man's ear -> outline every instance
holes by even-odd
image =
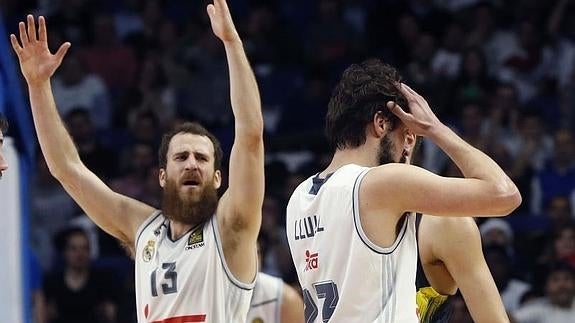
[[[159,183],[162,188],[164,188],[166,183],[166,172],[164,168],[160,168],[159,171]]]
[[[214,187],[216,190],[220,188],[222,179],[221,171],[220,170],[216,170],[214,174]]]
[[[388,124],[387,119],[381,111],[377,111],[374,115],[373,117],[372,124],[371,124],[373,129],[374,135],[378,138],[379,138],[383,137],[388,130]]]
[[[409,128],[405,127],[404,132],[404,144],[403,153],[405,157],[412,157],[413,152],[415,148],[415,146],[417,142],[417,137]]]

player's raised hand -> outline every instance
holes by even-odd
[[[44,17],[40,16],[38,20],[39,26],[37,31],[34,18],[32,15],[27,15],[27,23],[19,22],[19,29],[20,43],[14,34],[10,35],[11,44],[19,60],[21,69],[24,76],[29,85],[46,81],[52,76],[55,71],[60,65],[64,56],[71,45],[69,42],[63,43],[55,54],[50,53],[48,48],[46,24]]]
[[[397,86],[408,101],[410,112],[408,113],[400,106],[396,103],[391,101],[387,103],[387,108],[399,118],[400,118],[407,127],[417,135],[427,136],[436,128],[434,127],[442,124],[429,106],[426,100],[412,89],[405,84],[402,83]]]
[[[212,29],[215,35],[223,42],[228,42],[235,41],[240,39],[236,29],[233,22],[228,6],[225,0],[214,0],[214,3],[207,6],[207,12],[209,16],[211,23]]]

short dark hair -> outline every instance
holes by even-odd
[[[185,122],[175,127],[169,132],[163,135],[158,155],[159,155],[159,167],[165,169],[167,165],[167,156],[169,145],[171,140],[176,134],[183,133],[188,133],[208,137],[212,143],[214,148],[214,170],[220,170],[223,156],[223,152],[220,144],[217,138],[210,132],[198,123],[196,122]]]
[[[0,112],[0,132],[4,133],[3,134],[7,132],[9,126],[7,118],[2,114]]]
[[[367,124],[373,120],[374,115],[380,111],[391,124],[392,130],[400,120],[386,107],[387,101],[394,101],[407,111],[409,108],[406,100],[398,88],[401,78],[396,69],[378,59],[371,59],[358,64],[354,64],[347,68],[333,91],[328,107],[328,111],[326,117],[325,132],[329,142],[335,148],[340,149],[357,147],[365,143],[366,139],[365,130]]]
[[[548,281],[552,274],[559,272],[565,272],[572,276],[575,280],[575,268],[570,264],[564,261],[556,261],[548,265],[546,275],[545,277],[545,281]]]

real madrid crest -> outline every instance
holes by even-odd
[[[144,262],[150,262],[153,257],[155,250],[155,241],[153,240],[149,240],[143,250],[142,256]]]

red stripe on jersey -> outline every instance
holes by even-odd
[[[205,322],[206,317],[205,313],[201,315],[190,315],[175,317],[165,319],[151,322],[152,323],[186,323],[201,322]]]

